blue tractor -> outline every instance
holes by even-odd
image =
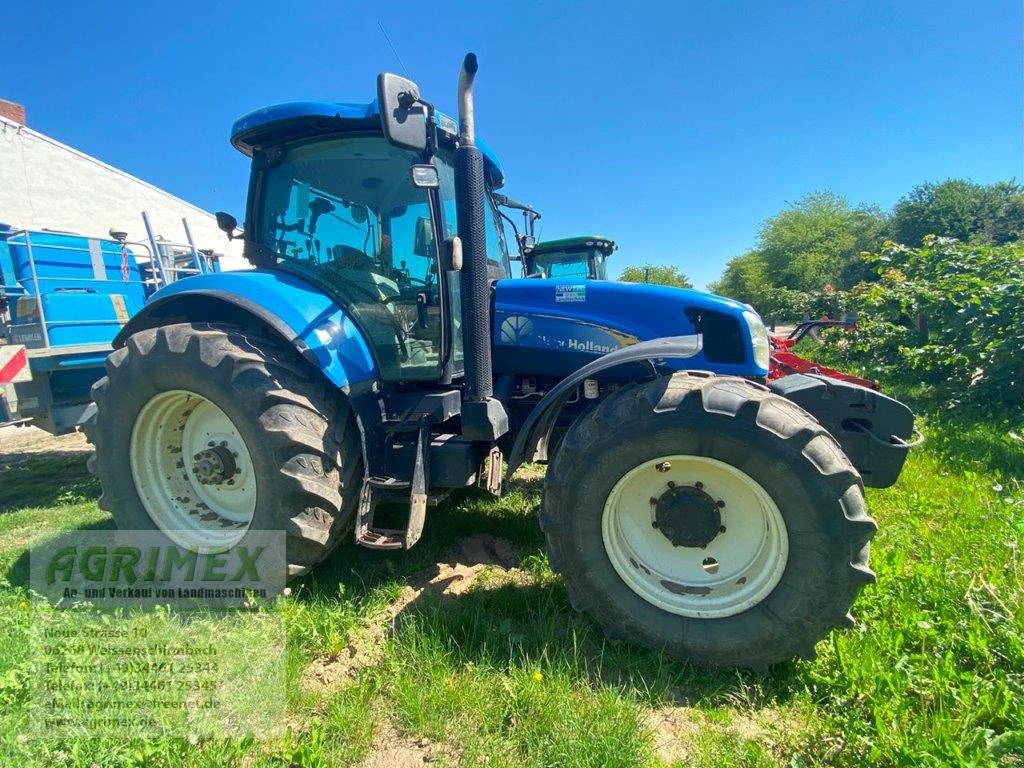
[[[241,237],[254,270],[189,277],[162,288],[122,330],[93,393],[97,409],[88,426],[105,507],[123,528],[161,530],[182,547],[230,547],[259,529],[285,530],[290,575],[302,574],[332,552],[353,530],[356,544],[377,549],[409,548],[420,538],[428,508],[453,491],[476,484],[499,493],[503,476],[527,461],[547,462],[540,518],[552,567],[561,574],[573,606],[592,615],[608,633],[700,664],[760,667],[798,655],[807,656],[832,628],[852,625],[849,610],[860,588],[874,579],[867,553],[876,526],[865,508],[863,487],[891,485],[901,469],[914,418],[906,407],[876,392],[820,377],[795,376],[767,385],[769,339],[759,315],[739,302],[693,291],[579,279],[510,279],[511,267],[496,202],[505,177],[497,158],[475,135],[472,91],[477,59],[469,54],[459,75],[457,123],[423,98],[414,82],[384,72],[370,103],[300,102],[267,107],[237,120],[230,141],[252,160],[244,234],[229,214],[218,215],[228,236]],[[384,528],[375,518],[382,501],[407,510],[397,528]]]

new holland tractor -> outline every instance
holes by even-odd
[[[289,574],[302,575],[354,533],[355,544],[381,550],[412,547],[421,536],[428,509],[455,490],[476,484],[498,493],[504,478],[526,461],[547,462],[540,518],[551,566],[562,575],[572,605],[594,617],[609,634],[703,665],[760,667],[796,656],[812,657],[815,643],[833,628],[852,625],[850,608],[859,590],[875,578],[868,565],[869,542],[877,528],[865,507],[863,486],[889,486],[901,471],[914,418],[906,407],[874,391],[822,377],[792,376],[768,384],[769,336],[752,308],[722,297],[658,286],[569,279],[509,279],[511,268],[495,199],[505,178],[497,158],[475,134],[472,88],[478,63],[470,53],[459,76],[457,123],[421,96],[415,83],[387,72],[378,77],[376,101],[358,102],[305,101],[262,108],[235,122],[230,142],[252,160],[244,233],[229,214],[218,215],[228,236],[241,237],[254,270],[194,276],[162,288],[120,333],[93,396],[98,409],[88,425],[104,506],[123,529],[161,529],[181,547],[231,547],[256,530],[285,530]],[[401,504],[402,522],[388,529],[376,519],[380,504]]]

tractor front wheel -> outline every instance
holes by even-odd
[[[743,379],[681,373],[621,389],[572,425],[547,471],[542,514],[552,568],[562,573],[572,604],[596,618],[610,637],[626,639],[702,665],[761,668],[797,655],[813,659],[815,643],[833,628],[852,625],[849,609],[860,588],[874,579],[867,565],[869,542],[877,527],[866,513],[860,478],[834,439],[806,411],[760,386]]]
[[[92,387],[97,410],[85,429],[97,452],[89,465],[102,482],[101,507],[110,511],[120,529],[159,529],[182,547],[233,547],[250,530],[285,530],[289,576],[299,575],[332,552],[354,520],[362,464],[357,431],[345,399],[289,347],[234,327],[208,324],[177,324],[140,331],[107,358],[106,375]]]

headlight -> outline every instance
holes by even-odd
[[[744,311],[742,316],[746,323],[750,334],[755,364],[764,369],[769,368],[770,352],[770,344],[767,330],[760,316],[755,311]]]

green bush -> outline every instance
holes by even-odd
[[[865,257],[878,273],[878,281],[861,283],[847,294],[848,305],[858,313],[858,328],[855,334],[838,336],[830,356],[858,367],[891,384],[915,390],[927,399],[953,408],[966,407],[1000,415],[1024,413],[1024,245],[968,245],[951,239],[928,236],[920,249],[887,242],[881,254]]]

